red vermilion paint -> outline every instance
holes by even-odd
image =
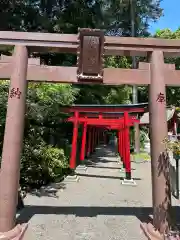
[[[84,123],[83,125],[83,129],[82,142],[81,146],[80,159],[82,161],[84,161],[85,155],[86,142],[87,128],[87,123]]]

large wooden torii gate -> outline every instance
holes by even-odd
[[[13,57],[2,59],[0,63],[0,79],[11,79],[10,84],[6,122],[2,158],[0,180],[0,231],[5,235],[9,234],[11,238],[20,236],[24,226],[15,227],[15,220],[17,192],[19,181],[19,175],[20,159],[22,148],[27,81],[33,81],[73,83],[99,83],[109,85],[118,85],[122,84],[139,85],[149,85],[149,101],[151,140],[152,185],[153,205],[153,221],[154,227],[162,233],[168,232],[170,225],[170,211],[171,201],[169,185],[169,165],[165,145],[163,141],[167,134],[166,109],[166,85],[172,86],[176,86],[180,85],[180,71],[176,71],[174,65],[164,64],[164,57],[180,57],[180,40],[172,40],[145,38],[104,37],[103,31],[98,30],[80,29],[79,35],[17,32],[0,32],[0,45],[10,45],[15,46]],[[64,67],[42,66],[36,63],[35,60],[28,60],[29,53],[42,51],[50,52],[77,53],[77,67]],[[113,55],[128,56],[146,56],[151,63],[139,63],[139,69],[119,69],[111,68],[103,69],[103,59],[104,55],[109,56]]]

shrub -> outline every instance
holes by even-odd
[[[26,187],[37,188],[50,182],[64,175],[64,174],[67,170],[69,168],[68,161],[64,154],[64,150],[49,145],[41,144],[35,146],[29,145],[25,143],[23,154],[21,162],[21,176],[20,183],[22,187]]]

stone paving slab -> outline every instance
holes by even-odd
[[[142,240],[146,239],[140,228],[140,220],[144,220],[151,212],[151,182],[150,163],[147,161],[143,163],[132,163],[132,175],[137,184],[136,186],[128,186],[120,184],[124,177],[124,173],[119,171],[121,165],[118,164],[118,159],[109,147],[98,148],[92,159],[93,164],[89,165],[85,172],[79,171],[77,174],[80,178],[79,182],[65,183],[62,189],[57,190],[56,196],[46,194],[38,195],[28,194],[25,200],[26,209],[22,210],[18,219],[20,222],[29,221],[29,227],[25,235],[25,240],[82,240]]]

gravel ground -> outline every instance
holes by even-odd
[[[61,188],[57,191],[56,195],[42,193],[37,196],[32,194],[27,195],[25,202],[26,208],[22,210],[18,218],[19,221],[29,221],[29,227],[25,235],[25,240],[82,240],[144,240],[146,239],[140,229],[140,221],[147,217],[151,212],[151,191],[150,168],[150,163],[132,163],[132,175],[138,186],[127,186],[120,184],[125,174],[119,171],[120,166],[117,158],[110,148],[106,147],[97,150],[92,159],[95,163],[88,167],[87,171],[79,170],[78,174],[80,178],[79,182],[65,183],[60,185]]]

